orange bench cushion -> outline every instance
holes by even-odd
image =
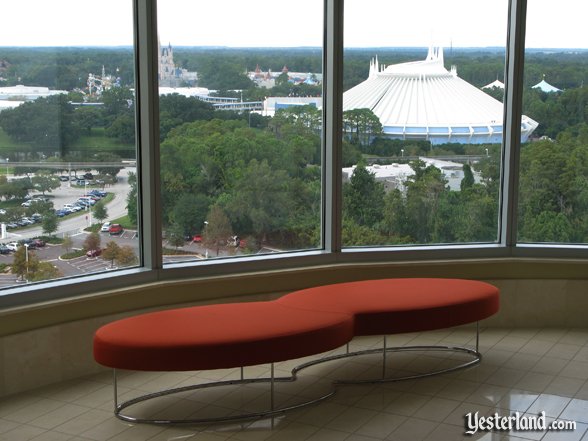
[[[330,311],[355,315],[355,336],[380,335],[438,329],[474,322],[489,317],[499,310],[499,292],[497,288],[487,283],[472,280],[429,278],[406,278],[359,281],[315,287],[293,292],[282,297],[276,301],[285,306],[294,307],[308,311]]]
[[[110,367],[133,370],[164,371],[184,371],[239,367],[289,360],[334,349],[350,341],[353,337],[353,318],[352,314],[320,311],[307,311],[301,312],[274,302],[253,302],[249,303],[223,304],[183,308],[144,314],[120,320],[101,327],[96,333],[94,339],[94,358],[98,363]]]

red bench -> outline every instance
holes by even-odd
[[[178,388],[142,396],[119,405],[115,399],[115,414],[126,421],[160,423],[197,423],[272,415],[324,399],[334,392],[329,393],[315,400],[289,407],[275,408],[273,401],[274,381],[292,381],[301,369],[330,360],[376,352],[383,353],[383,378],[368,381],[398,381],[385,377],[386,352],[416,347],[387,348],[385,338],[383,348],[321,358],[296,367],[290,377],[274,379],[273,363],[317,354],[337,348],[349,342],[354,336],[383,335],[440,329],[479,321],[496,313],[499,307],[498,288],[484,282],[455,279],[436,279],[414,278],[361,281],[315,287],[290,293],[274,301],[212,305],[177,309],[139,315],[105,325],[96,332],[94,340],[94,357],[98,363],[115,369],[115,398],[116,394],[116,369],[159,371],[180,371],[231,368],[271,363],[271,378],[244,379],[242,371],[241,379]],[[262,381],[271,382],[271,406],[267,411],[215,418],[161,421],[131,417],[120,412],[127,407],[139,402],[178,392],[213,386]],[[454,367],[424,374],[431,375],[467,367],[480,362],[476,335],[476,349],[457,347],[418,347],[424,349],[461,351],[473,356],[473,360]]]

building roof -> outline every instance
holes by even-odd
[[[539,89],[544,92],[549,93],[559,92],[562,90],[553,86],[547,82],[545,81],[545,77],[543,77],[542,81],[531,87],[534,89]]]
[[[442,48],[431,48],[425,60],[399,64],[386,67],[380,66],[377,58],[370,63],[370,70],[368,79],[344,93],[343,110],[362,108],[371,109],[378,117],[383,127],[384,134],[394,138],[405,139],[426,139],[433,143],[462,142],[467,143],[502,142],[503,104],[471,84],[458,77],[456,68],[445,69]],[[522,138],[524,142],[538,124],[529,118],[523,115]]]
[[[486,85],[482,87],[482,89],[486,89],[497,88],[504,89],[505,87],[504,83],[496,79],[495,81]]]
[[[366,166],[366,170],[372,174],[376,180],[384,183],[387,189],[391,189],[395,188],[403,191],[405,181],[416,173],[409,164],[393,163],[384,165],[377,164]],[[452,191],[460,191],[461,182],[464,176],[463,169],[463,164],[450,161],[446,161],[427,157],[418,157],[422,161],[428,166],[433,166],[441,170],[444,176],[448,180],[448,185]],[[342,169],[343,179],[345,181],[351,178],[356,168],[356,165]],[[475,182],[480,182],[481,178],[480,173],[473,170]]]
[[[40,97],[46,97],[61,94],[67,94],[68,92],[64,90],[50,90],[49,88],[41,86],[33,86],[15,85],[17,86],[0,87],[0,100],[19,98],[23,98],[26,100],[34,100]]]

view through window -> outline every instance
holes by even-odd
[[[527,10],[527,20],[523,111],[539,123],[533,141],[522,146],[521,151],[520,168],[518,237],[520,242],[535,243],[588,243],[588,87],[588,34],[584,31],[587,8],[586,3],[578,0],[563,0],[555,6],[539,0],[529,0]]]
[[[185,0],[171,0],[158,4],[160,124],[164,263],[273,253],[318,248],[321,243],[322,70],[323,2],[319,0],[303,0],[295,5],[267,0],[256,2],[254,7],[248,2],[230,1],[202,3]]]
[[[422,0],[402,2],[347,0],[345,4],[345,36],[343,116],[343,246],[443,244],[498,241],[500,163],[503,123],[504,66],[507,23],[507,1],[493,2],[483,9],[479,3],[456,0],[442,2]],[[531,121],[522,136],[530,137],[534,127]]]
[[[137,207],[135,175],[136,171],[133,29],[132,1],[104,0],[99,7],[87,1],[63,1],[49,2],[30,0],[2,4],[3,25],[0,37],[0,287],[7,287],[45,280],[107,271],[137,265],[139,260],[136,214]]]

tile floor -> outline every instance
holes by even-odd
[[[13,441],[27,440],[46,441],[91,440],[134,441],[192,440],[289,441],[371,441],[375,440],[440,441],[465,439],[507,441],[539,440],[550,441],[588,441],[588,329],[484,329],[480,337],[480,348],[484,355],[483,363],[470,369],[423,379],[373,385],[340,386],[333,397],[316,405],[292,411],[277,418],[228,424],[165,427],[142,424],[134,425],[120,421],[112,415],[112,386],[110,372],[44,388],[3,399],[0,403],[0,440]],[[137,415],[181,418],[234,412],[236,408],[257,409],[269,404],[268,384],[253,384],[235,389],[201,390],[142,404],[132,410]],[[302,372],[296,383],[277,383],[276,400],[277,404],[313,397],[329,389],[331,379],[352,379],[381,374],[381,356],[369,355],[315,366]],[[120,373],[119,394],[122,400],[150,391],[212,380],[238,378],[238,369],[195,373]],[[509,416],[517,412],[524,416],[536,416],[543,411],[549,424],[552,420],[575,421],[576,429],[564,431],[481,431],[471,436],[465,435],[465,414],[478,412],[480,416],[494,415]],[[389,374],[422,372],[434,366],[445,366],[463,357],[439,352],[390,353],[387,361]],[[459,329],[388,337],[388,345],[470,344],[474,342],[473,329]],[[361,338],[352,342],[351,350],[372,348],[382,344],[382,338]],[[268,375],[269,366],[245,368],[246,377]],[[285,375],[298,361],[276,364],[276,375]]]

